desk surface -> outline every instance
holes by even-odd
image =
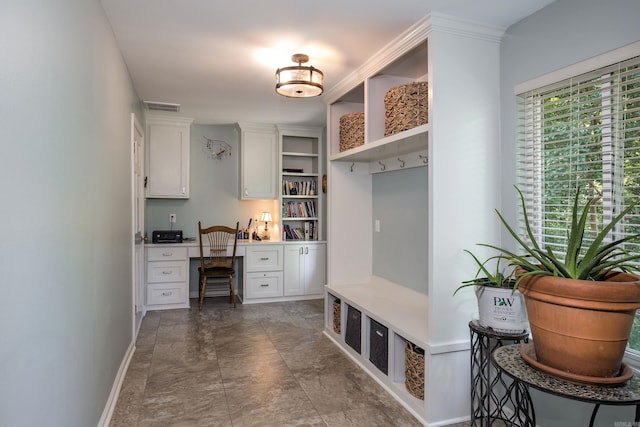
[[[514,379],[542,391],[571,399],[580,401],[610,405],[627,405],[640,404],[640,374],[633,370],[633,377],[622,386],[614,387],[605,387],[601,386],[575,383],[557,378],[542,372],[532,367],[521,358],[519,349],[522,344],[516,344],[500,347],[493,352],[493,359],[499,368]]]

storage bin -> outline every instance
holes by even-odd
[[[385,126],[384,137],[428,123],[428,89],[427,82],[415,82],[395,87],[387,91],[384,96],[385,114]]]
[[[361,353],[361,312],[353,307],[347,304],[347,317],[345,337],[345,342],[359,354]]]
[[[340,152],[357,147],[364,144],[364,112],[347,113],[339,118],[339,144]]]
[[[388,328],[379,323],[373,319],[370,319],[370,337],[369,360],[382,372],[386,375],[388,372]]]
[[[424,400],[424,365],[425,363],[424,350],[408,341],[405,350],[405,385],[409,393],[420,400]]]
[[[340,334],[341,332],[341,300],[337,298],[333,300],[333,329],[336,334]]]

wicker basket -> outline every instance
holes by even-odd
[[[405,350],[405,385],[409,393],[420,400],[424,400],[424,368],[425,364],[424,355],[424,350],[408,341]]]
[[[384,137],[428,123],[428,87],[427,82],[416,82],[395,87],[387,91],[384,96],[385,112],[385,128]]]
[[[335,333],[340,334],[341,332],[341,303],[340,299],[334,299],[333,304],[333,329]]]
[[[340,152],[357,147],[364,144],[364,112],[347,113],[339,118],[340,131]]]

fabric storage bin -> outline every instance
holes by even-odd
[[[382,325],[373,319],[370,319],[370,337],[369,360],[381,371],[385,374],[388,374],[388,328]]]
[[[364,144],[364,112],[347,113],[339,118],[339,144],[340,152],[357,147]]]
[[[361,312],[353,307],[347,304],[347,317],[345,338],[345,342],[359,354],[361,353]]]
[[[385,115],[385,124],[384,137],[389,136],[427,123],[428,119],[428,89],[427,82],[414,82],[389,89],[384,95]]]

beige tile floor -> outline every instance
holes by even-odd
[[[227,298],[208,298],[201,313],[193,300],[191,309],[149,312],[143,321],[136,345],[136,350],[126,375],[110,426],[215,426],[234,427],[257,426],[263,427],[302,426],[420,426],[419,422],[322,334],[323,324],[323,300],[294,302],[230,306]]]

